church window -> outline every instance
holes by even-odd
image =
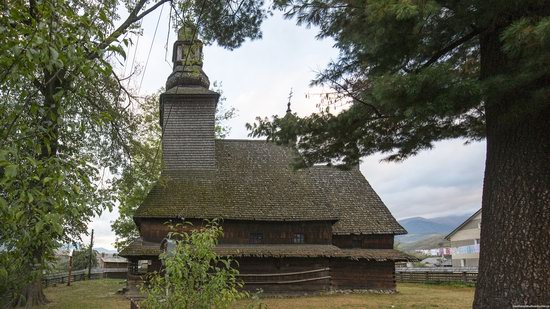
[[[295,233],[293,234],[292,243],[295,244],[303,244],[305,239],[304,234],[302,233]]]
[[[263,243],[263,234],[261,233],[250,233],[249,238],[249,243],[254,244],[259,244]]]

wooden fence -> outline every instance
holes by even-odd
[[[124,279],[126,278],[128,270],[127,268],[113,268],[97,269],[92,269],[90,276],[90,279],[115,278]],[[66,284],[70,275],[66,272],[62,273],[58,273],[54,274],[46,275],[42,278],[43,285],[46,287],[56,284]],[[88,274],[87,270],[78,270],[71,272],[71,282],[77,281],[88,280]]]
[[[438,268],[396,268],[395,277],[397,282],[417,283],[438,282],[451,282],[474,283],[477,281],[478,272],[476,268],[447,268],[442,267]]]

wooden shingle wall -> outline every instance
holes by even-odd
[[[195,98],[187,96],[173,96],[165,99],[163,103],[163,133],[162,142],[164,163],[167,170],[200,169],[213,169],[216,167],[215,153],[215,132],[214,128],[215,124],[215,117],[216,101],[214,97],[206,98]]]

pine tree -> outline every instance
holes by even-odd
[[[508,308],[514,305],[550,304],[550,250],[550,163],[550,20],[550,2],[542,0],[469,0],[465,1],[403,0],[334,1],[320,0],[278,0],[276,6],[286,11],[286,16],[297,20],[298,24],[319,26],[319,37],[332,37],[340,51],[339,58],[322,71],[313,83],[329,85],[337,91],[327,99],[349,100],[350,107],[337,115],[327,110],[300,119],[296,116],[260,118],[250,127],[253,136],[265,136],[273,142],[295,144],[304,156],[303,166],[319,163],[342,164],[344,168],[358,163],[361,157],[377,152],[388,153],[387,160],[402,160],[432,146],[437,141],[459,137],[471,141],[486,139],[487,153],[482,205],[483,219],[479,276],[474,304],[474,308]]]

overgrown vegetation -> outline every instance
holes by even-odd
[[[219,256],[213,251],[223,233],[222,229],[215,220],[200,227],[195,227],[185,224],[176,226],[175,230],[184,230],[183,232],[173,231],[167,236],[170,240],[167,246],[167,250],[159,255],[163,265],[162,271],[151,276],[141,292],[146,293],[146,299],[141,303],[147,308],[155,309],[174,308],[191,308],[195,309],[222,308],[229,308],[235,301],[249,297],[248,293],[242,290],[243,284],[237,277],[239,271],[235,268],[236,262],[230,258]]]

